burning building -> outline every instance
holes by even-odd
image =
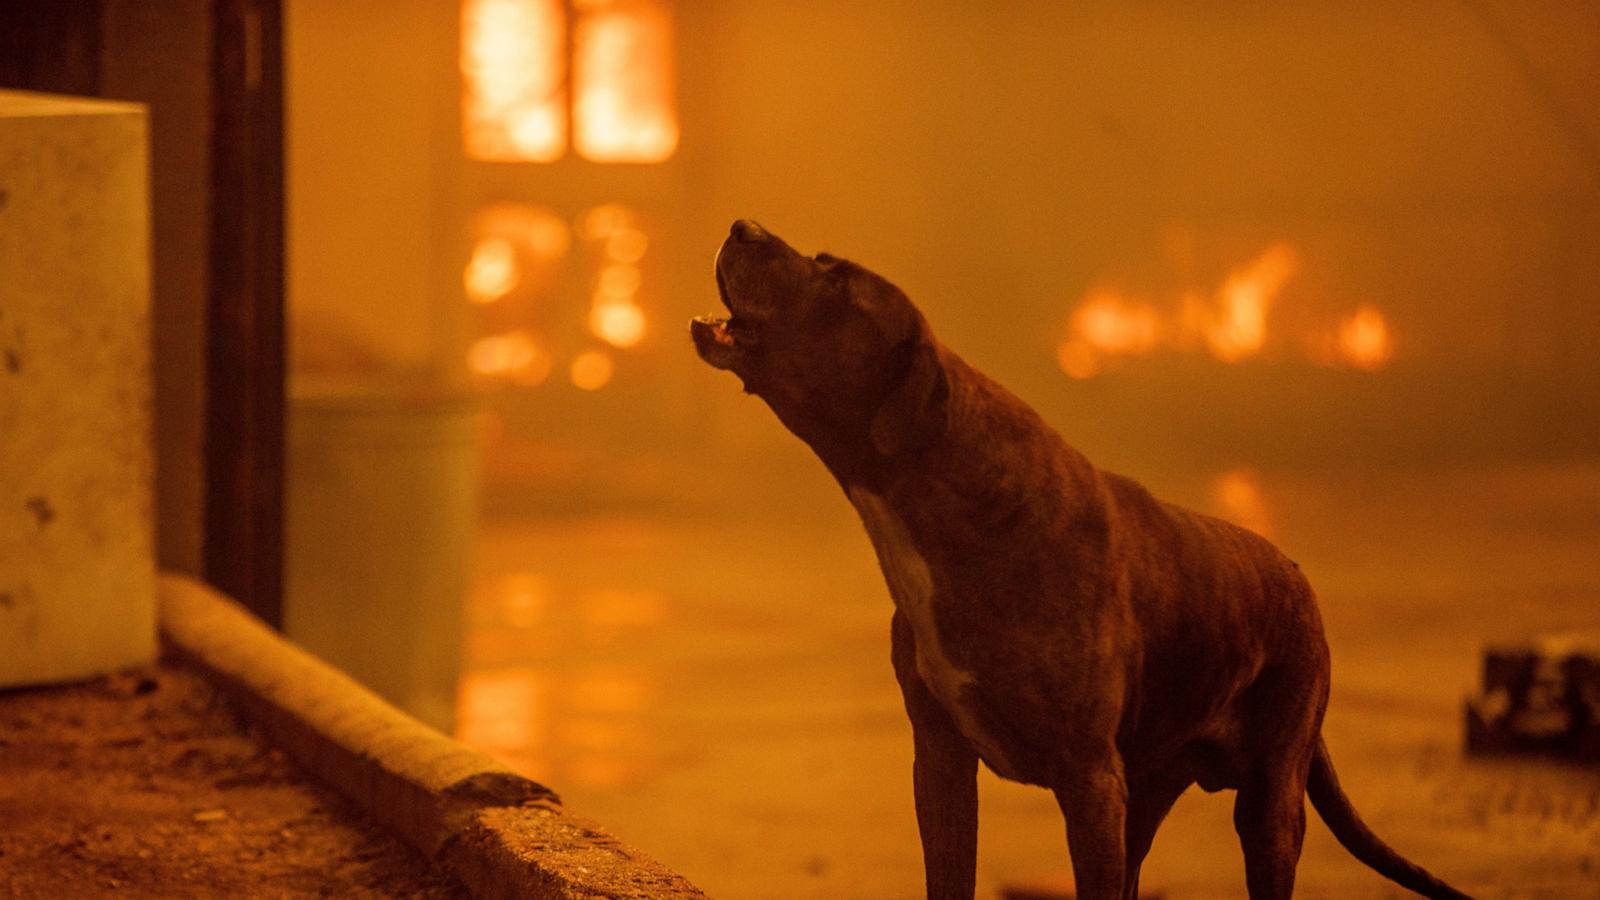
[[[803,250],[859,260],[906,290],[948,345],[1032,404],[1076,449],[1172,498],[1272,537],[1318,584],[1335,656],[1329,744],[1350,747],[1347,781],[1403,843],[1439,851],[1488,895],[1530,878],[1559,895],[1595,863],[1592,775],[1463,758],[1460,697],[1475,690],[1482,646],[1595,626],[1600,613],[1600,353],[1600,16],[1585,3],[1421,2],[1385,6],[603,0],[188,0],[161,6],[102,0],[86,25],[69,15],[1,22],[0,85],[137,100],[150,104],[157,558],[163,568],[201,574],[400,706],[564,793],[714,892],[735,896],[912,896],[921,884],[898,698],[886,661],[889,602],[858,522],[823,469],[750,398],[694,358],[684,323],[716,302],[711,258],[732,220],[754,216]],[[979,884],[991,893],[1067,870],[1051,801],[989,780]],[[1226,808],[1185,796],[1158,842],[1145,879],[1175,897],[1241,890]],[[1301,874],[1305,889],[1352,897],[1382,889],[1315,832]]]

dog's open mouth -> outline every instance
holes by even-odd
[[[729,318],[711,315],[701,315],[691,321],[691,334],[698,353],[708,364],[721,369],[729,369],[734,366],[742,350]]]
[[[693,327],[696,332],[708,331],[710,339],[719,345],[730,347],[736,346],[736,340],[728,317],[707,314],[698,316],[693,319]]]
[[[691,322],[691,334],[699,354],[705,361],[716,368],[729,369],[735,364],[742,349],[738,337],[738,329],[734,326],[730,317],[707,314],[695,317]],[[721,252],[714,263],[715,278],[721,303],[731,311],[727,286],[721,267]]]

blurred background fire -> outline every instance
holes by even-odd
[[[733,219],[751,216],[802,250],[856,259],[904,287],[949,346],[1025,398],[1093,461],[1277,540],[1319,586],[1335,659],[1328,738],[1347,786],[1378,832],[1434,869],[1481,892],[1590,893],[1600,858],[1600,776],[1592,770],[1462,756],[1461,699],[1476,687],[1485,642],[1597,625],[1600,595],[1600,11],[1591,3],[1435,0],[1382,4],[935,2],[928,0],[172,0],[97,0],[102,95],[152,99],[160,550],[164,567],[200,570],[201,503],[178,475],[199,467],[201,298],[237,272],[200,269],[193,249],[240,217],[203,204],[210,133],[177,115],[206,107],[213,9],[245,10],[233,36],[247,93],[282,61],[284,278],[288,333],[284,625],[290,635],[420,716],[507,760],[709,889],[728,897],[917,897],[922,872],[909,791],[910,736],[887,660],[890,602],[855,514],[811,454],[730,378],[698,362],[684,333],[690,316],[716,309],[711,257]],[[984,775],[980,890],[1064,875],[1067,859],[1052,799]],[[1237,896],[1243,883],[1225,797],[1181,801],[1146,867],[1145,883],[1175,897]],[[1307,896],[1382,896],[1380,884],[1314,826],[1300,880]]]

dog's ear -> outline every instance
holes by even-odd
[[[923,448],[944,434],[948,427],[949,405],[949,383],[934,344],[922,326],[908,343],[909,363],[901,380],[892,387],[871,421],[869,435],[874,448],[883,456],[890,457]]]

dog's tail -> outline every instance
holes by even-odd
[[[1310,769],[1307,792],[1312,805],[1340,843],[1360,861],[1392,881],[1423,896],[1440,900],[1471,900],[1468,895],[1452,887],[1402,856],[1378,838],[1362,820],[1340,786],[1324,741],[1319,735]]]

